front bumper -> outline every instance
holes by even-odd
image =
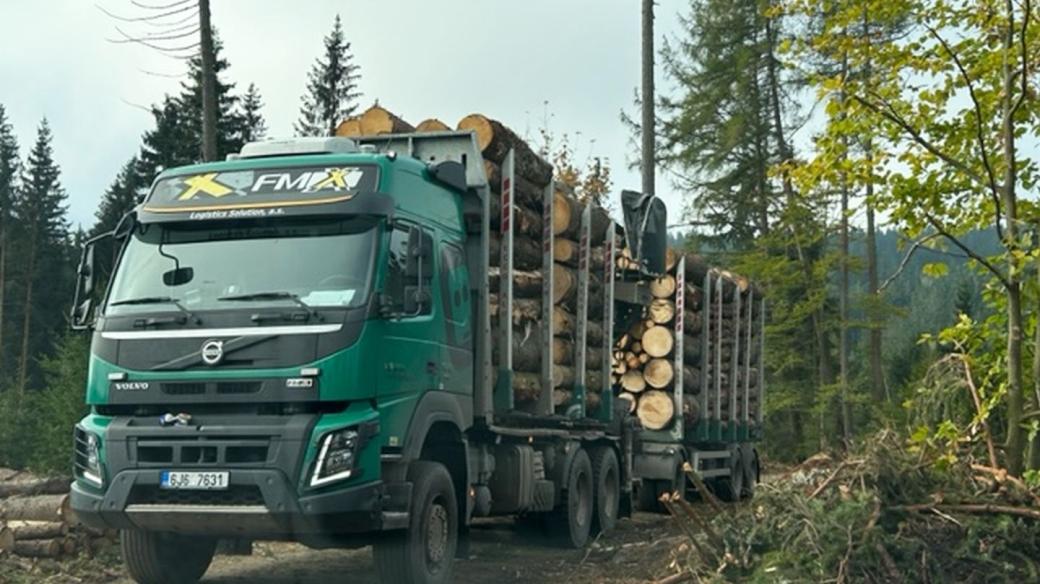
[[[278,470],[237,470],[230,473],[230,487],[225,491],[162,491],[159,487],[159,470],[128,470],[116,475],[104,494],[91,493],[77,482],[72,485],[70,504],[78,518],[88,525],[98,528],[134,528],[190,534],[261,539],[304,539],[310,536],[336,536],[403,528],[407,526],[407,512],[411,491],[411,483],[388,486],[379,481],[309,496],[297,497],[289,481]]]

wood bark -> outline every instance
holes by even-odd
[[[514,237],[513,252],[514,269],[527,270],[540,270],[542,265],[542,247],[539,241],[523,237]],[[489,259],[496,266],[501,256],[501,236],[497,233],[492,233],[489,239]]]
[[[4,498],[17,495],[21,495],[64,494],[69,492],[70,484],[70,480],[65,478],[52,478],[50,479],[34,479],[26,481],[0,482],[0,498]]]
[[[682,382],[684,394],[697,395],[700,390],[700,369],[696,367],[685,365],[683,367],[683,378]]]
[[[69,528],[68,524],[63,522],[11,522],[8,526],[13,533],[16,540],[27,540],[50,539],[64,537],[68,534]]]
[[[553,403],[554,407],[559,407],[565,404],[570,404],[573,399],[573,392],[570,390],[557,388],[553,390]],[[586,410],[594,410],[600,406],[601,402],[601,397],[599,393],[586,392],[585,396],[586,406]]]
[[[542,218],[541,214],[521,205],[514,205],[513,222],[515,235],[514,239],[522,237],[538,242],[542,241]],[[489,216],[491,228],[497,232],[501,232],[502,220],[501,213],[500,198],[498,194],[493,192],[489,202]]]
[[[29,540],[15,541],[11,549],[12,553],[22,557],[45,558],[52,558],[60,556],[63,550],[63,540],[55,539],[48,540]]]
[[[425,133],[451,131],[451,127],[446,124],[437,118],[429,118],[420,122],[415,129],[416,132]]]
[[[512,323],[514,327],[525,328],[528,324],[537,323],[541,316],[541,303],[539,299],[518,298],[514,298],[512,313]],[[499,299],[497,294],[489,294],[489,313],[494,327],[501,326],[498,321],[499,309]]]
[[[699,417],[699,404],[697,400],[694,396],[684,394],[683,399],[683,403],[682,414],[684,422],[687,426],[695,424]]]
[[[391,112],[377,105],[373,105],[360,116],[360,129],[363,136],[371,136],[389,134],[407,133],[414,132],[415,128]]]
[[[514,371],[535,372],[540,371],[542,348],[541,335],[537,328],[531,334],[527,334],[522,330],[514,330],[512,338],[513,367]],[[497,327],[492,327],[492,334],[493,343],[492,348],[493,359],[496,363],[500,363],[502,359],[499,349],[500,344],[498,340],[501,332]]]
[[[538,185],[548,185],[552,179],[553,173],[552,165],[537,155],[528,144],[502,123],[479,114],[470,114],[459,121],[456,128],[461,131],[473,131],[477,139],[477,144],[484,157],[500,165],[510,149],[514,149],[517,172]]]
[[[514,300],[517,298],[540,298],[543,281],[540,271],[513,270],[513,284]],[[499,267],[494,266],[489,268],[489,289],[492,294],[499,294],[501,290],[501,271]]]
[[[700,286],[704,279],[710,269],[709,265],[703,256],[696,254],[685,254],[685,277],[687,282],[696,286]]]
[[[4,526],[0,525],[0,552],[9,551],[14,546],[15,540],[14,534],[12,530]]]
[[[539,186],[519,174],[514,173],[513,198],[517,206],[521,206],[541,212],[544,199],[543,186]],[[500,165],[490,160],[484,159],[484,167],[487,180],[492,192],[500,195],[502,178]]]
[[[659,430],[665,428],[673,419],[675,412],[674,404],[672,396],[664,391],[656,390],[648,390],[639,396],[636,413],[643,427],[652,430]]]
[[[663,389],[668,387],[671,383],[674,377],[674,368],[671,361],[663,358],[655,358],[649,360],[643,368],[643,376],[649,386],[656,389]]]
[[[57,495],[23,496],[11,497],[0,501],[0,520],[54,521],[62,521],[69,516],[69,502],[67,494]]]
[[[674,342],[673,333],[668,327],[660,326],[656,326],[649,329],[644,332],[641,340],[644,352],[652,357],[665,357],[671,352]]]

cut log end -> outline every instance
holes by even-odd
[[[640,395],[637,407],[637,415],[643,427],[652,430],[659,430],[665,428],[670,423],[674,416],[674,405],[672,396],[665,392],[658,390],[649,390]]]

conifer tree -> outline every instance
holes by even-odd
[[[253,141],[261,140],[266,137],[267,128],[265,120],[262,113],[262,109],[264,105],[260,94],[254,83],[250,83],[245,94],[242,99],[241,104],[242,113],[241,111],[242,128],[241,141],[243,144]]]
[[[300,117],[295,126],[296,133],[301,136],[333,136],[339,123],[355,114],[360,96],[357,83],[360,78],[359,66],[354,63],[350,50],[351,44],[345,40],[340,18],[337,14],[331,33],[324,40],[325,54],[314,63],[308,76],[307,93],[303,96]]]
[[[11,126],[7,119],[5,109],[0,104],[0,369],[4,369],[7,355],[5,307],[8,301],[6,293],[9,286],[7,269],[9,251],[11,243],[10,230],[12,226],[12,216],[17,177],[20,165],[18,145]]]
[[[19,230],[18,263],[21,267],[21,343],[17,372],[17,387],[20,393],[25,391],[29,380],[30,355],[45,348],[62,324],[62,310],[53,310],[54,306],[63,306],[67,290],[64,279],[67,275],[68,227],[66,217],[66,194],[60,182],[60,170],[53,158],[52,133],[45,118],[40,124],[36,141],[27,159],[20,187],[15,198],[14,214]]]

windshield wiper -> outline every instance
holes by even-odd
[[[141,321],[141,326],[149,326],[157,324],[164,324],[168,322],[176,322],[183,323],[190,320],[197,324],[201,324],[201,319],[196,318],[192,312],[182,305],[178,299],[166,296],[150,296],[121,300],[109,303],[109,306],[134,305],[155,304],[170,304],[174,306],[184,314],[184,319],[170,319],[151,318]]]
[[[307,311],[309,315],[312,315],[319,320],[323,319],[316,309],[306,303],[296,294],[284,291],[271,291],[269,292],[262,292],[223,296],[216,299],[219,301],[256,301],[287,300],[292,301]]]

